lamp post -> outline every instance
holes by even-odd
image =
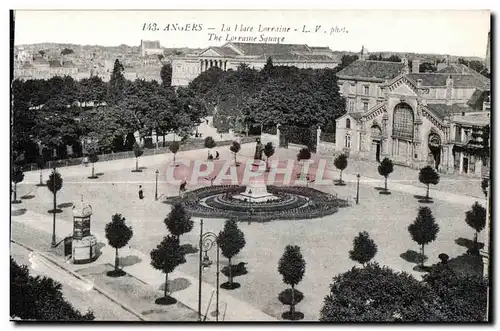
[[[159,200],[158,199],[158,179],[159,171],[158,168],[155,172],[156,176],[155,187],[155,201]]]
[[[357,185],[356,200],[356,204],[359,204],[359,186],[360,178],[360,174],[358,173],[356,177],[357,177]]]
[[[51,246],[52,248],[56,247],[56,237],[55,233],[56,223],[56,207],[58,206],[54,206],[53,214],[53,218],[52,237]],[[55,196],[56,192],[56,168],[54,165],[53,172],[53,193]]]
[[[217,236],[214,232],[209,232],[203,233],[203,219],[200,222],[199,258],[199,277],[198,310],[198,321],[202,321],[201,305],[202,291],[202,270],[208,268],[212,263],[207,254],[215,245],[217,249],[216,266],[216,321],[220,320],[219,319],[219,278],[220,270],[219,272],[220,249],[217,243]]]

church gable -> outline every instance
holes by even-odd
[[[401,75],[397,77],[392,81],[387,84],[387,86],[389,93],[411,96],[418,96],[417,92],[416,85],[411,79],[408,79],[405,75]]]
[[[410,87],[407,84],[403,83],[398,86],[394,88],[391,92],[392,93],[400,95],[415,96],[417,96],[417,93]]]
[[[219,57],[224,56],[213,49],[212,48],[208,48],[200,54],[198,55],[201,56],[208,56]]]

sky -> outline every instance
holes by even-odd
[[[309,10],[294,11],[288,10],[240,11],[185,11],[173,10],[151,11],[36,11],[16,11],[15,38],[16,45],[50,42],[89,45],[116,46],[122,44],[138,46],[141,40],[159,40],[162,47],[173,48],[185,47],[202,48],[221,45],[233,38],[244,37],[257,37],[256,42],[264,42],[264,38],[273,37],[266,42],[277,42],[291,44],[307,44],[311,46],[327,46],[333,50],[359,52],[363,44],[369,52],[386,51],[446,54],[462,56],[475,56],[484,58],[486,54],[487,36],[490,29],[490,12],[485,10],[347,10]],[[172,25],[176,23],[187,28],[191,31],[172,31]],[[266,28],[277,28],[279,32],[258,30]],[[155,22],[157,31],[148,31],[148,27],[152,30]],[[170,30],[166,30],[168,23]]]

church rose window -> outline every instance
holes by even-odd
[[[409,140],[413,139],[414,130],[413,128],[414,124],[414,120],[412,108],[408,104],[401,103],[396,106],[394,110],[393,119],[393,136],[400,138],[409,139]]]

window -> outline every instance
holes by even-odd
[[[367,96],[369,95],[369,86],[364,86],[364,95]]]
[[[347,118],[346,121],[346,129],[350,129],[351,127],[351,123],[349,118]]]
[[[350,149],[351,147],[351,139],[350,135],[347,134],[345,137],[345,148],[346,148]]]
[[[393,135],[399,138],[413,139],[414,131],[414,127],[413,129],[414,124],[413,111],[409,105],[405,103],[401,103],[396,106],[394,110],[393,121]]]
[[[350,112],[354,112],[355,100],[353,98],[349,98],[348,101],[348,111]]]
[[[356,93],[356,85],[354,84],[350,84],[349,89],[349,93],[354,94]]]
[[[368,102],[363,102],[363,110],[366,111],[368,110]]]

